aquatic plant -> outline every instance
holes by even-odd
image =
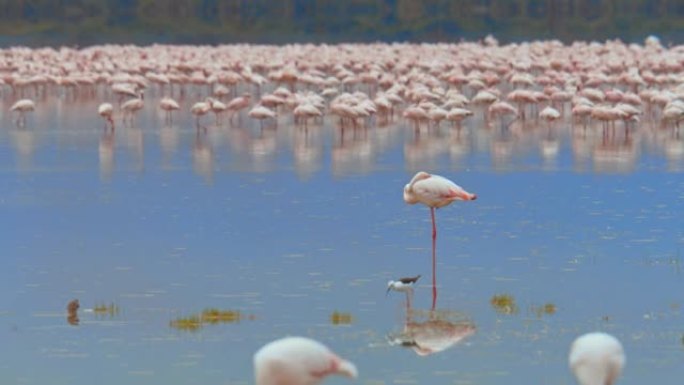
[[[170,321],[169,325],[170,327],[178,330],[194,332],[199,330],[204,326],[199,316],[194,315],[187,317],[183,318],[179,318]]]
[[[117,316],[120,310],[118,305],[112,302],[108,304],[101,303],[103,304],[96,304],[93,308],[93,313],[97,316],[103,317],[107,316],[111,318]]]
[[[556,313],[557,309],[555,304],[551,303],[546,303],[546,304],[539,306],[534,305],[530,307],[531,312],[535,314],[537,318],[541,318],[546,315],[547,316],[553,315]]]
[[[506,294],[499,295],[494,295],[490,300],[491,305],[497,313],[508,315],[512,315],[517,314],[519,310],[517,305],[513,296]]]
[[[334,325],[348,325],[352,323],[353,322],[353,318],[351,314],[342,312],[334,311],[330,316],[330,322]]]
[[[194,314],[187,317],[181,317],[170,321],[169,326],[172,328],[185,331],[197,331],[201,329],[206,325],[212,325],[232,323],[239,323],[242,319],[254,320],[255,316],[250,314],[245,316],[238,310],[223,310],[215,308],[207,308],[198,314]]]
[[[225,323],[236,323],[240,321],[242,317],[240,312],[235,310],[222,310],[214,308],[204,309],[200,315],[201,321],[204,323],[214,324]]]

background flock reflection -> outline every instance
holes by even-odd
[[[217,169],[267,172],[290,167],[303,180],[328,166],[334,175],[368,174],[383,168],[382,162],[400,145],[403,149],[403,162],[406,170],[431,169],[446,160],[455,169],[464,167],[464,157],[487,157],[491,168],[500,171],[539,169],[551,171],[568,166],[578,172],[625,173],[635,171],[641,156],[649,155],[648,163],[662,159],[670,171],[681,171],[684,164],[684,141],[677,128],[663,129],[647,122],[641,123],[641,129],[631,133],[621,129],[604,131],[568,121],[557,122],[552,125],[533,120],[524,121],[516,120],[505,128],[474,117],[457,128],[446,125],[416,131],[401,118],[378,127],[338,127],[330,120],[317,121],[306,128],[295,126],[291,117],[281,117],[277,127],[260,127],[259,123],[243,115],[233,123],[197,129],[189,118],[178,118],[175,124],[166,124],[154,101],[147,104],[133,126],[106,127],[94,112],[98,106],[90,101],[65,101],[61,99],[47,99],[29,120],[37,127],[18,127],[5,120],[6,129],[3,134],[13,146],[17,170],[31,172],[34,155],[42,147],[56,144],[65,150],[72,149],[87,151],[90,143],[97,138],[97,158],[103,180],[110,179],[117,165],[139,172],[147,168],[173,169],[176,162],[190,155],[195,173],[211,183]],[[74,111],[72,117],[64,116],[65,103]]]

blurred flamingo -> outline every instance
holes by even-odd
[[[181,109],[177,101],[172,98],[168,97],[165,97],[161,99],[159,103],[159,107],[166,112],[166,121],[170,123],[172,116],[172,111]]]
[[[21,99],[16,102],[10,107],[10,111],[18,111],[19,115],[16,122],[19,126],[24,126],[25,122],[25,113],[35,110],[35,103],[30,99]]]
[[[611,335],[600,332],[594,332],[585,334],[579,337],[572,343],[569,355],[569,365],[580,385],[592,385],[596,384],[605,385],[613,385],[616,380],[620,375],[625,364],[625,356],[623,348],[619,340]]]
[[[320,342],[304,337],[286,337],[269,343],[258,350],[253,357],[256,380],[256,385],[283,385],[287,384],[296,385],[316,385],[322,382],[328,375],[341,375],[351,378],[357,378],[357,370],[354,364],[341,358]]]
[[[248,116],[254,119],[258,119],[260,123],[260,127],[263,128],[263,121],[266,119],[276,119],[276,113],[272,110],[262,105],[257,105],[248,112]]]
[[[195,115],[196,119],[196,125],[198,129],[200,126],[200,117],[208,113],[211,109],[211,107],[210,102],[206,101],[199,101],[201,102],[196,102],[191,108],[190,110],[193,115]]]
[[[123,112],[123,116],[122,118],[125,123],[126,121],[126,117],[128,117],[129,124],[130,122],[131,124],[135,113],[143,108],[144,104],[143,100],[145,96],[141,90],[136,98],[130,99],[121,105],[121,109]]]
[[[114,128],[114,122],[112,117],[113,113],[113,107],[111,103],[103,103],[99,105],[98,110],[98,114],[105,120],[106,124],[105,128],[107,128],[107,126],[112,126],[110,127]]]

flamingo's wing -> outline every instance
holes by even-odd
[[[462,189],[445,178],[433,175],[430,177],[416,182],[413,186],[414,193],[418,196],[420,201],[431,206],[436,205],[447,200],[453,200]]]

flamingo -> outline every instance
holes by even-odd
[[[623,348],[619,340],[613,336],[602,332],[591,332],[583,335],[579,337],[572,343],[569,355],[569,365],[580,385],[613,385],[616,380],[620,375],[625,364],[625,356]]]
[[[417,134],[418,133],[420,121],[428,119],[428,115],[426,111],[419,106],[413,105],[406,108],[403,113],[403,117],[408,120],[412,122],[415,130]]]
[[[177,101],[172,98],[168,97],[165,97],[161,99],[159,103],[159,107],[166,112],[166,120],[170,122],[171,118],[172,111],[181,109]]]
[[[112,116],[113,112],[113,105],[110,103],[103,103],[99,105],[98,109],[98,113],[106,122],[114,128],[114,124]]]
[[[136,87],[130,84],[126,83],[116,83],[111,86],[112,91],[119,96],[119,105],[121,105],[123,98],[127,96],[135,98],[138,94]]]
[[[341,375],[351,378],[356,378],[358,373],[354,364],[341,358],[320,342],[304,337],[287,337],[267,343],[255,353],[253,358],[256,381],[256,385],[316,385],[322,382],[328,375]]]
[[[209,103],[210,109],[214,114],[215,116],[215,121],[217,125],[219,124],[220,120],[219,118],[222,113],[227,110],[227,108],[226,104],[225,104],[219,100],[209,97],[205,100]]]
[[[518,110],[510,104],[504,101],[498,101],[491,104],[488,108],[488,114],[492,117],[499,117],[500,119],[502,129],[506,127],[504,123],[505,116],[513,116],[515,120],[518,115]]]
[[[206,101],[199,101],[201,102],[197,102],[192,106],[190,110],[192,114],[196,116],[196,124],[199,128],[199,121],[200,117],[204,115],[210,111],[211,110],[211,106],[210,102]]]
[[[16,121],[18,125],[23,126],[25,123],[25,115],[27,112],[34,111],[35,107],[35,103],[30,99],[21,99],[16,102],[10,107],[10,111],[19,111],[19,116]]]
[[[123,120],[125,121],[127,114],[129,118],[129,122],[132,122],[134,114],[138,111],[143,108],[144,104],[143,100],[144,96],[141,90],[136,98],[130,99],[121,105],[121,109],[124,113],[123,116]]]
[[[472,111],[463,108],[457,107],[452,107],[448,112],[446,116],[446,120],[453,122],[457,127],[461,127],[460,126],[461,121],[468,117],[473,115]]]
[[[546,106],[539,114],[539,117],[544,120],[548,122],[549,124],[552,122],[557,120],[561,118],[561,115],[559,111],[554,108],[550,106]]]
[[[433,308],[435,307],[437,294],[436,283],[436,262],[435,251],[437,232],[435,217],[435,208],[440,208],[448,205],[457,200],[466,201],[471,201],[477,198],[476,194],[470,193],[465,190],[450,180],[441,176],[419,171],[404,188],[403,198],[406,203],[411,204],[421,203],[430,207],[432,223],[432,242]]]
[[[309,117],[318,117],[322,116],[322,112],[318,108],[312,104],[307,102],[299,105],[293,110],[293,115],[296,122],[300,122],[303,120],[304,127],[306,128]]]
[[[434,107],[430,109],[427,113],[429,118],[434,124],[435,127],[439,128],[440,122],[445,119],[448,115],[448,111],[440,107],[434,106]]]
[[[254,119],[258,119],[260,121],[260,125],[263,129],[263,119],[276,119],[276,113],[272,110],[262,105],[257,105],[248,112],[248,116]]]
[[[226,106],[226,109],[231,112],[231,114],[239,113],[239,111],[248,107],[250,103],[251,97],[250,93],[244,93],[243,95],[232,99]]]

